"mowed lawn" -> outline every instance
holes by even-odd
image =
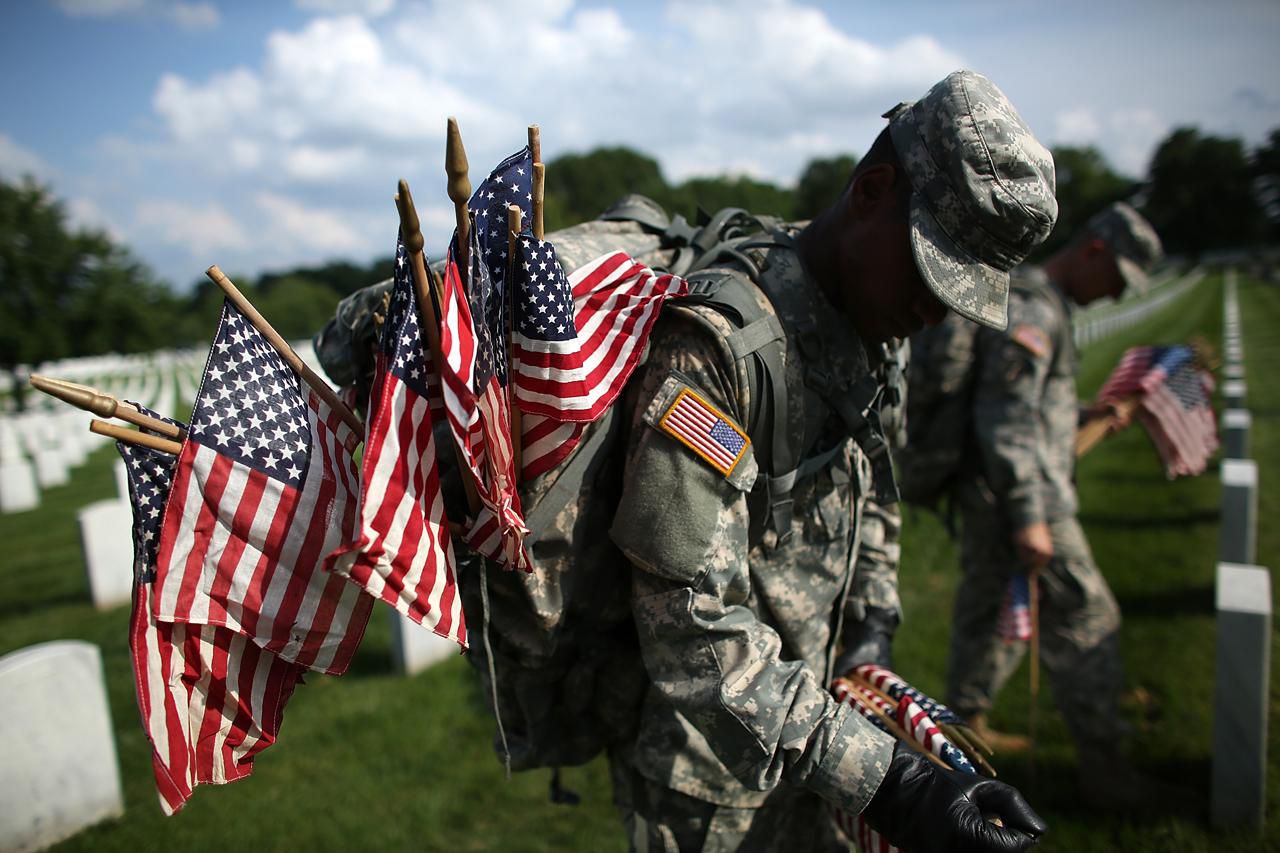
[[[165,819],[156,801],[147,746],[137,714],[126,645],[127,607],[100,614],[89,605],[74,514],[78,506],[113,493],[112,448],[103,448],[74,476],[71,485],[45,492],[40,510],[0,517],[0,539],[7,547],[0,568],[0,654],[47,640],[77,637],[97,644],[103,651],[126,800],[126,817],[88,830],[58,848],[70,850],[285,850],[392,850],[623,851],[603,762],[565,771],[564,782],[583,797],[576,808],[549,803],[546,771],[518,774],[508,782],[490,746],[493,727],[465,660],[451,660],[411,679],[391,674],[386,613],[377,611],[352,672],[343,678],[310,677],[291,700],[279,742],[260,756],[254,776],[231,786],[201,786],[183,813]],[[1214,833],[1207,826],[1214,648],[1213,573],[1217,553],[1219,488],[1216,467],[1200,478],[1167,482],[1146,436],[1136,429],[1102,443],[1079,466],[1083,516],[1096,556],[1125,610],[1124,651],[1130,685],[1145,687],[1151,701],[1124,710],[1135,728],[1134,761],[1140,768],[1184,787],[1205,806],[1141,818],[1090,815],[1076,804],[1072,747],[1045,683],[1038,706],[1038,744],[1034,769],[1022,758],[997,761],[1002,777],[1018,785],[1051,824],[1041,850],[1249,851],[1280,844],[1276,821],[1264,836]],[[905,526],[902,583],[907,619],[896,646],[900,673],[937,696],[943,691],[951,595],[958,576],[955,548],[933,516],[909,511]],[[1276,518],[1280,503],[1273,480],[1280,468],[1280,390],[1266,380],[1280,365],[1280,288],[1239,278],[1255,457],[1261,472],[1260,519]],[[1184,341],[1199,334],[1217,345],[1221,336],[1222,278],[1213,274],[1189,294],[1147,322],[1085,350],[1080,382],[1082,396],[1091,396],[1128,344]],[[1001,696],[994,721],[1003,728],[1026,731],[1030,711],[1026,664]],[[1264,523],[1259,531],[1259,563],[1280,566],[1280,533]],[[1280,806],[1275,745],[1270,750],[1269,812]]]

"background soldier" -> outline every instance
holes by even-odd
[[[974,344],[974,385],[967,436],[972,467],[962,473],[956,493],[962,517],[962,579],[954,604],[947,702],[1000,750],[1026,749],[1027,739],[991,731],[985,719],[993,698],[1025,653],[1025,643],[1007,642],[997,636],[997,617],[1012,573],[1038,569],[1041,656],[1058,704],[1077,743],[1083,793],[1092,801],[1119,807],[1134,803],[1140,788],[1115,758],[1125,730],[1117,704],[1123,681],[1118,643],[1120,612],[1114,596],[1097,568],[1078,520],[1074,475],[1076,431],[1080,422],[1105,411],[1079,411],[1076,390],[1076,359],[1069,307],[1146,288],[1146,271],[1161,255],[1161,243],[1149,223],[1130,206],[1118,202],[1093,217],[1078,236],[1040,267],[1026,266],[1014,270],[1007,330],[980,329]]]

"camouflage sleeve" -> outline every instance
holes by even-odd
[[[974,390],[973,427],[986,480],[998,500],[1008,522],[1017,529],[1045,520],[1045,436],[1040,416],[1043,392],[1053,355],[1052,330],[1054,321],[1051,310],[1040,298],[1019,298],[1012,293],[1009,304],[1009,325],[1005,331],[981,329],[974,344],[979,367]]]
[[[845,625],[862,621],[865,606],[870,606],[893,611],[902,617],[898,588],[898,570],[900,555],[901,516],[898,504],[880,505],[872,496],[865,501],[861,519],[860,540],[852,592],[846,604]]]
[[[804,662],[783,660],[781,637],[750,608],[752,586],[748,556],[748,493],[757,473],[754,459],[745,457],[727,473],[716,468],[654,425],[654,411],[665,411],[673,398],[672,383],[693,388],[729,418],[741,422],[733,380],[720,368],[716,347],[683,321],[665,319],[653,336],[650,359],[632,385],[634,417],[627,450],[624,490],[610,535],[634,564],[632,604],[645,666],[654,686],[704,738],[718,759],[749,789],[768,792],[785,776],[793,784],[806,785],[828,801],[856,813],[866,805],[884,777],[892,742],[856,713],[835,702],[818,676]]]

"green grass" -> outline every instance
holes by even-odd
[[[577,808],[548,803],[546,772],[518,774],[508,783],[490,747],[493,728],[465,661],[453,659],[411,679],[391,674],[387,614],[378,610],[351,673],[340,679],[314,676],[294,694],[279,742],[260,756],[254,777],[227,787],[201,786],[180,815],[164,819],[156,802],[147,747],[137,715],[126,647],[127,607],[101,613],[92,610],[80,556],[75,509],[113,493],[112,450],[104,447],[62,488],[46,491],[39,510],[0,517],[0,535],[8,555],[0,565],[0,653],[63,637],[88,640],[102,648],[126,798],[126,816],[81,833],[59,850],[215,850],[231,842],[251,850],[624,850],[602,761],[565,772],[565,783],[584,797]],[[1167,482],[1145,435],[1133,430],[1104,442],[1080,464],[1081,514],[1098,559],[1126,613],[1123,638],[1129,682],[1144,686],[1156,700],[1150,711],[1126,711],[1135,727],[1135,761],[1142,769],[1183,784],[1208,803],[1214,647],[1213,572],[1217,554],[1219,486],[1215,467],[1202,477]],[[1033,778],[1023,760],[1000,763],[1001,776],[1018,785],[1051,824],[1042,849],[1164,851],[1252,850],[1280,844],[1280,792],[1276,725],[1271,726],[1269,810],[1275,819],[1264,837],[1212,833],[1205,809],[1138,820],[1089,815],[1076,804],[1072,746],[1046,686],[1039,703],[1037,767]],[[902,673],[934,695],[942,694],[952,591],[958,577],[956,550],[934,517],[910,512],[905,525],[902,588],[908,620],[899,637],[896,654]],[[1262,473],[1260,519],[1277,518],[1280,496],[1269,475],[1280,470],[1280,391],[1265,380],[1280,364],[1280,289],[1241,278],[1240,294],[1253,425],[1252,448]],[[1095,344],[1084,353],[1080,381],[1083,396],[1091,396],[1128,344],[1184,341],[1192,334],[1221,339],[1221,279],[1213,275],[1179,302],[1127,332]],[[1001,695],[993,720],[1008,730],[1025,730],[1029,712],[1026,665]],[[1280,531],[1264,523],[1259,531],[1259,563],[1280,566]]]

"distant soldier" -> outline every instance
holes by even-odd
[[[994,697],[1025,653],[1025,643],[1007,642],[997,635],[997,620],[1011,576],[1038,568],[1041,656],[1058,704],[1077,743],[1082,790],[1089,800],[1124,807],[1140,795],[1116,750],[1126,732],[1117,705],[1123,682],[1119,646],[1120,610],[1096,564],[1077,518],[1074,442],[1079,424],[1106,411],[1079,408],[1076,390],[1077,357],[1072,336],[1071,307],[1146,288],[1146,272],[1161,256],[1161,242],[1150,224],[1130,206],[1117,202],[1093,217],[1073,240],[1040,267],[1026,266],[1013,270],[1007,330],[979,329],[973,344],[974,370],[969,423],[963,433],[969,445],[955,491],[962,522],[962,578],[954,604],[947,701],[999,750],[1026,749],[1027,738],[991,731],[986,718]]]

